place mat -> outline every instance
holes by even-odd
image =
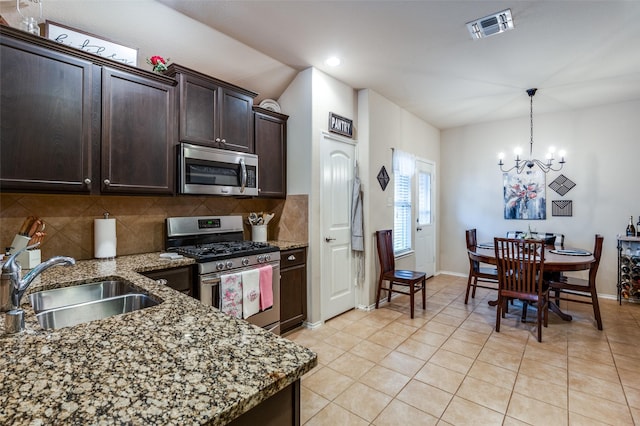
[[[549,251],[552,253],[563,255],[578,256],[588,256],[592,255],[592,253],[588,251],[579,249],[554,249]]]
[[[493,249],[494,247],[493,243],[478,243],[476,247],[478,248],[485,249]]]

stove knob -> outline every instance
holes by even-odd
[[[267,262],[271,260],[271,258],[270,254],[266,254],[265,257],[265,262]]]
[[[216,269],[219,270],[225,269],[224,268],[225,266],[223,262],[218,262],[216,265]]]
[[[226,262],[226,267],[229,268],[229,269],[233,267],[233,265],[232,260],[231,262],[230,260]]]
[[[263,263],[264,261],[264,256],[262,255],[258,255],[256,258],[257,262],[259,263]]]
[[[247,266],[249,264],[249,260],[248,258],[244,258],[241,260],[241,264],[244,266]]]

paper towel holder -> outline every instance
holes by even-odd
[[[111,218],[109,212],[104,212],[103,214],[104,218],[94,220],[94,257],[98,259],[112,259],[116,257],[117,249],[117,245],[116,224],[115,219]]]

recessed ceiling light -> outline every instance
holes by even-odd
[[[333,56],[329,58],[325,61],[326,66],[327,65],[333,67],[340,65],[341,62],[339,58],[334,56]]]
[[[510,30],[514,29],[514,25],[510,9],[504,10],[467,23],[466,25],[473,39],[478,39],[501,33]]]

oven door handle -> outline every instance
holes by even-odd
[[[246,167],[244,159],[240,159],[241,175],[241,184],[240,193],[244,193],[247,181],[247,174]]]
[[[201,283],[210,282],[214,282],[215,285],[216,280],[219,284],[220,280],[220,278],[218,277],[215,277],[211,278],[201,278]]]

